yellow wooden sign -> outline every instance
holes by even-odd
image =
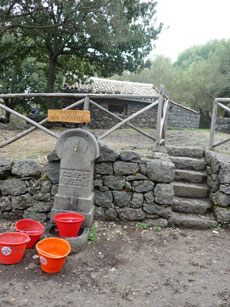
[[[86,123],[90,122],[90,111],[76,110],[48,110],[48,121],[53,122],[62,122],[81,123]]]

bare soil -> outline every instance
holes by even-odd
[[[173,307],[177,306],[190,307],[230,307],[230,232],[229,228],[202,230],[172,229],[139,229],[134,226],[130,226],[113,223],[95,221],[94,226],[99,239],[90,244],[78,254],[69,254],[60,273],[50,274],[41,271],[39,260],[32,257],[37,254],[35,248],[27,249],[21,262],[13,265],[6,265],[0,264],[0,306],[46,306],[57,307],[76,306],[80,307],[139,306]],[[37,157],[44,163],[47,154],[55,147],[56,140],[40,131],[36,131],[29,136],[0,150],[1,157],[8,158]],[[116,134],[107,137],[104,141],[118,150],[125,149],[134,149],[144,154],[150,152],[153,145],[151,141],[130,130],[126,131],[119,130]],[[167,144],[197,146],[208,147],[209,131],[197,131],[169,130],[167,136]],[[0,220],[0,233],[14,229],[14,222]],[[1,129],[0,141],[17,132]],[[221,152],[230,153],[228,142],[217,150]],[[228,136],[221,134],[217,134],[218,139],[225,138]],[[54,130],[59,134],[64,130]]]

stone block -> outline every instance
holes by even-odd
[[[132,198],[130,205],[130,207],[135,208],[140,208],[142,207],[144,198],[142,193],[133,193]]]
[[[126,150],[125,151],[121,151],[120,153],[120,157],[122,161],[131,162],[137,162],[141,161],[141,157],[140,156],[137,152],[129,150],[130,151]]]
[[[172,162],[160,160],[157,159],[150,162],[147,162],[147,166],[146,170],[147,174],[148,177],[155,182],[163,182],[167,183],[173,181],[173,180],[175,176],[175,167],[173,163]]]
[[[123,207],[128,207],[131,200],[132,194],[131,192],[121,191],[113,191],[112,194],[113,192],[114,201],[114,205],[122,208]]]
[[[10,175],[12,166],[12,161],[5,159],[0,159],[0,176],[6,176]]]
[[[96,190],[95,191],[95,205],[101,207],[105,208],[109,208],[113,207],[113,196],[111,191],[107,191],[103,192]]]
[[[119,156],[112,148],[102,141],[100,141],[98,142],[100,150],[100,155],[97,159],[96,162],[113,162],[117,160]]]
[[[118,175],[129,175],[137,173],[139,171],[139,167],[138,163],[128,162],[118,161],[114,163],[114,173]]]
[[[105,176],[103,180],[104,181],[104,185],[113,190],[121,190],[124,188],[126,181],[125,183],[125,179],[124,177],[112,176]]]
[[[27,192],[27,188],[25,182],[19,179],[9,179],[0,184],[0,189],[3,196],[7,195],[11,195],[15,196],[24,194]]]
[[[164,184],[160,183],[158,184],[157,184],[154,190],[155,197],[155,201],[157,204],[166,205],[172,205],[173,201],[174,193],[173,185],[171,184]]]
[[[134,191],[140,193],[144,193],[152,191],[154,187],[154,183],[148,180],[144,180],[142,181],[134,181],[132,185],[133,192]]]
[[[105,175],[109,175],[113,174],[113,166],[111,162],[102,162],[100,163],[95,163],[95,172],[98,174]]]
[[[135,221],[142,220],[145,218],[145,214],[142,209],[137,209],[129,208],[125,207],[127,208],[123,208],[118,211],[118,214],[121,220]]]
[[[20,177],[39,177],[41,174],[41,167],[39,163],[36,159],[25,159],[23,160],[15,160],[13,164],[12,171],[11,169],[12,174],[16,175]]]

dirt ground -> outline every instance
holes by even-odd
[[[140,306],[173,307],[177,306],[190,307],[230,307],[230,229],[193,230],[168,228],[164,229],[140,229],[134,226],[127,226],[113,223],[94,221],[94,227],[99,239],[89,245],[78,254],[70,254],[67,258],[61,271],[54,274],[49,274],[42,271],[38,260],[32,257],[37,254],[35,248],[27,249],[21,262],[14,265],[6,265],[0,264],[0,306],[36,306],[64,307],[69,306],[83,307]],[[55,139],[37,131],[30,136],[0,150],[0,156],[6,158],[36,157],[45,162],[45,155],[55,147]],[[135,149],[144,154],[150,152],[153,145],[150,140],[130,131],[125,132],[121,130],[103,140],[118,150],[123,149]],[[208,147],[209,131],[197,131],[169,130],[166,139],[168,144],[197,146]],[[14,229],[14,222],[0,220],[0,233]],[[0,142],[17,132],[3,129],[0,132]],[[222,152],[230,153],[230,148],[228,143],[217,149]],[[217,134],[217,139],[222,139],[228,136],[221,134]],[[59,134],[64,130],[54,130]],[[96,130],[95,134],[101,132]]]

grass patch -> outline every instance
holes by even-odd
[[[98,237],[95,229],[93,225],[90,227],[88,238],[89,243],[93,243],[97,241],[98,239]]]

